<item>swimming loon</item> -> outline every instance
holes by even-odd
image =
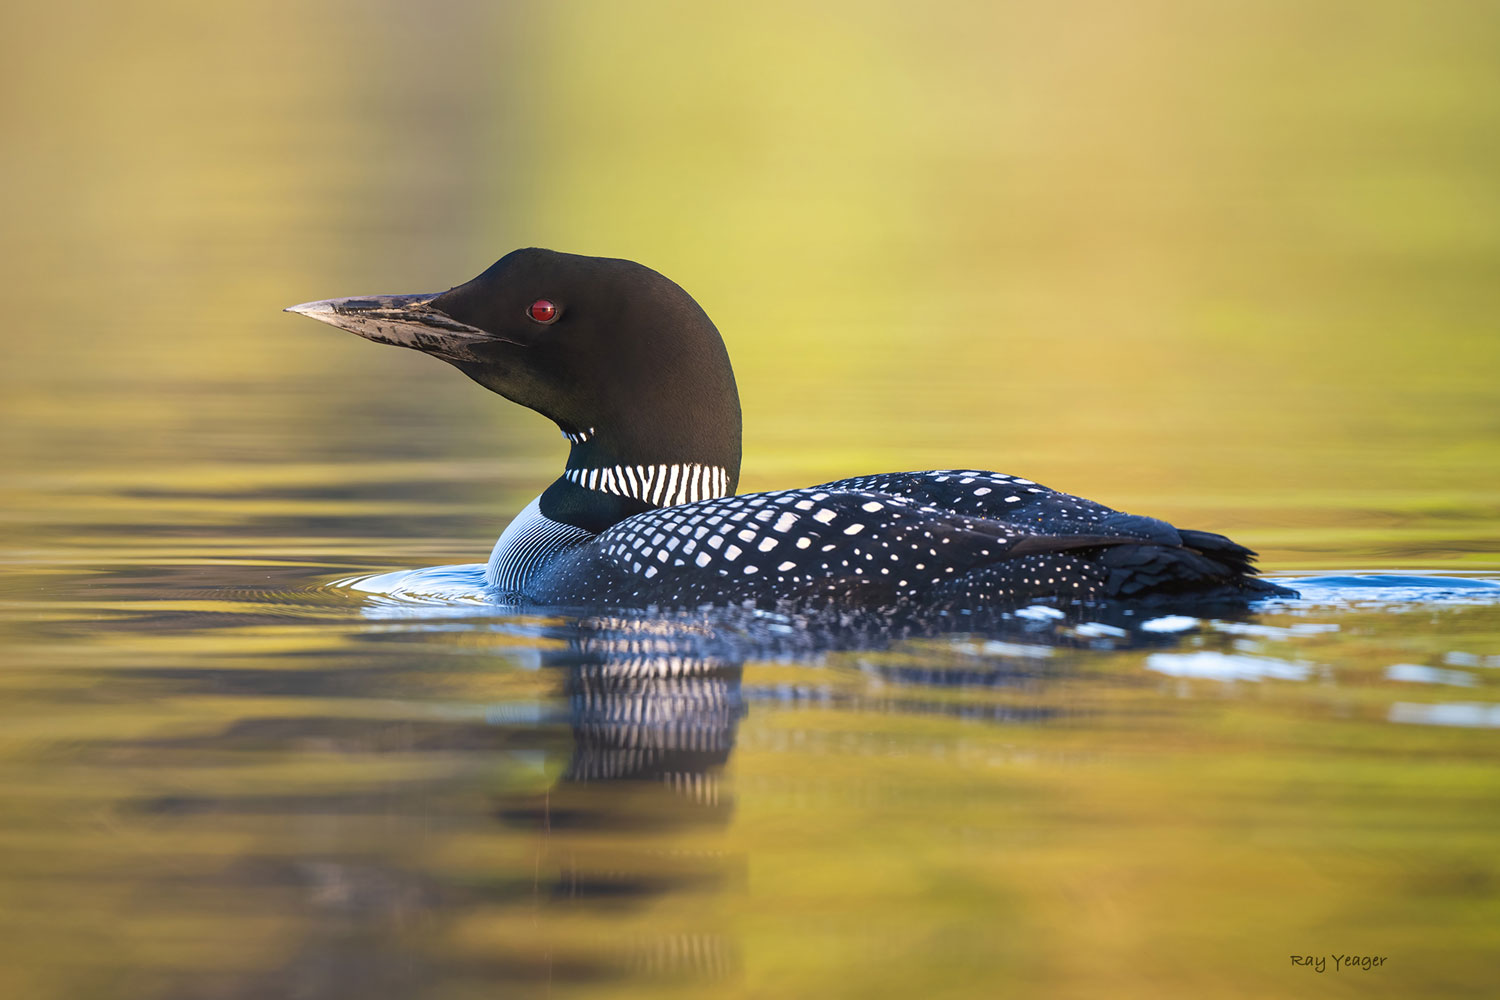
[[[500,535],[487,566],[486,582],[507,598],[547,604],[600,603],[634,607],[788,603],[837,608],[996,608],[1051,598],[1060,602],[1206,598],[1244,601],[1293,593],[1255,577],[1254,553],[1218,534],[1185,530],[1050,489],[1027,479],[975,469],[872,474],[801,489],[736,495],[741,459],[741,413],[734,376],[720,333],[694,299],[668,278],[635,262],[527,248],[509,253],[474,279],[442,293],[353,297],[304,303],[288,309],[375,341],[415,349],[445,360],[485,387],[554,421],[572,446],[562,475],[524,509]]]

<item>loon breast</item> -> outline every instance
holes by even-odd
[[[582,528],[546,517],[541,511],[539,496],[525,507],[504,530],[494,546],[486,568],[486,583],[505,595],[525,595],[537,574],[565,552],[596,537],[594,533]]]

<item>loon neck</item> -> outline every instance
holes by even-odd
[[[739,457],[737,446],[733,454],[715,453],[713,449],[675,449],[676,454],[621,448],[613,436],[590,428],[563,427],[563,434],[572,444],[564,473],[539,497],[541,514],[555,520],[597,533],[627,517],[648,510],[734,494],[738,483]]]

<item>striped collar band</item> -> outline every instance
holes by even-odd
[[[583,467],[565,469],[564,476],[567,480],[585,488],[640,500],[656,506],[671,506],[728,495],[730,479],[727,469],[693,463],[656,465],[617,465],[603,468]]]

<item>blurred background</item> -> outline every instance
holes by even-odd
[[[481,476],[519,461],[527,473],[464,542],[472,559],[565,454],[556,430],[416,353],[384,351],[278,312],[289,303],[344,294],[445,289],[525,244],[642,260],[686,286],[719,324],[737,366],[746,415],[745,489],[787,486],[876,470],[964,465],[1005,470],[1118,505],[1238,533],[1280,566],[1496,565],[1499,544],[1500,190],[1500,14],[1468,2],[1055,3],[764,3],[749,8],[679,3],[83,3],[15,7],[3,57],[3,260],[11,307],[3,332],[3,460],[11,473],[277,481],[330,474],[318,466],[418,459]]]
[[[970,998],[977,985],[1047,997],[1286,996],[1315,981],[1320,996],[1491,996],[1495,974],[1500,605],[1484,598],[1297,607],[1111,644],[1124,630],[955,639],[830,653],[794,629],[713,657],[699,757],[619,782],[618,731],[576,709],[610,679],[596,655],[658,623],[582,624],[486,606],[416,608],[330,584],[351,575],[482,560],[507,519],[559,473],[566,447],[556,428],[417,353],[379,347],[279,310],[326,296],[446,289],[525,245],[641,260],[689,289],[725,334],[744,400],[746,491],[904,468],[987,467],[1250,543],[1269,571],[1500,569],[1500,6],[1468,0],[1140,0],[687,3],[656,0],[214,0],[10,3],[0,41],[0,265],[8,300],[0,351],[0,996],[22,998],[653,996],[725,995]],[[1383,971],[1320,975],[1287,966],[1288,954],[1385,954]],[[633,719],[679,703],[671,692],[591,709]]]

